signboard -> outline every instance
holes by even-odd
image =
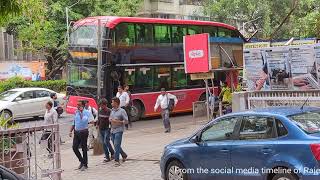
[[[4,62],[0,63],[0,80],[4,80],[15,76],[20,76],[24,78],[24,79],[36,81],[45,79],[45,63],[36,61],[37,62]]]
[[[289,54],[287,48],[271,48],[265,51],[265,57],[267,61],[267,65],[268,71],[267,69],[270,85],[272,90],[287,90],[291,88],[292,81],[291,76],[291,72],[290,65],[288,60],[288,56]]]
[[[244,50],[245,74],[244,78],[247,80],[248,90],[297,90],[303,90],[320,89],[320,79],[319,75],[320,71],[320,44],[313,45],[289,46],[255,49],[248,49]]]
[[[210,57],[209,38],[209,34],[205,33],[206,34],[200,34],[184,36],[184,54],[185,72],[188,73],[196,73],[209,72],[211,64],[209,62]]]
[[[262,79],[263,82],[261,82],[260,87],[257,87],[257,84],[261,78],[266,77],[267,76],[263,76],[262,73],[264,74],[263,69],[265,63],[264,60],[263,55],[263,51],[260,49],[248,49],[243,52],[244,57],[244,61],[245,67],[244,75],[247,82],[248,89],[253,90],[258,90],[265,86],[265,81],[266,80]]]
[[[254,43],[245,43],[244,46],[245,49],[258,48],[263,48],[270,47],[270,42],[258,42]]]
[[[214,73],[212,72],[207,72],[209,73],[204,73],[190,74],[191,78],[191,80],[195,80],[210,79],[214,79]]]

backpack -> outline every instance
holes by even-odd
[[[172,100],[171,97],[168,101],[168,107],[167,108],[170,112],[173,111],[175,103],[173,98]],[[168,96],[167,97],[168,99]]]
[[[94,113],[93,108],[92,106],[91,108],[91,112],[95,120],[96,118],[97,115]]]

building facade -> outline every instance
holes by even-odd
[[[205,16],[203,12],[202,0],[144,0],[144,2],[140,11],[137,16],[148,17],[158,18],[175,19],[180,19],[201,20],[210,20],[209,16]]]

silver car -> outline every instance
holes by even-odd
[[[3,114],[6,118],[11,117],[14,119],[20,119],[30,117],[36,117],[43,116],[45,112],[45,105],[50,99],[50,93],[57,93],[57,99],[62,105],[64,100],[65,95],[61,94],[45,88],[17,88],[13,89],[7,91],[0,94],[0,114]]]

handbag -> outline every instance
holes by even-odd
[[[167,108],[171,113],[173,111],[175,102],[174,103],[174,99],[169,98],[171,99],[169,99],[167,94],[168,105],[168,108]]]

